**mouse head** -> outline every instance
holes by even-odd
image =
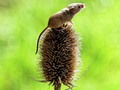
[[[74,14],[78,13],[81,9],[85,7],[86,6],[82,3],[73,3],[69,5],[68,5],[67,9],[68,7],[69,11],[70,12],[73,14]]]

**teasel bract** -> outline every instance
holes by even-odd
[[[69,87],[69,89],[73,87],[73,81],[75,77],[75,76],[80,60],[79,53],[80,55],[80,46],[78,40],[79,40],[77,36],[73,27],[72,23],[67,23],[66,26],[61,27],[56,29],[50,27],[48,31],[47,29],[43,36],[42,41],[39,45],[39,53],[38,51],[40,58],[41,56],[41,60],[39,60],[39,70],[43,71],[42,72],[43,78],[44,76],[45,81],[49,82],[54,85],[54,90],[60,90],[61,88],[61,84],[63,84]]]

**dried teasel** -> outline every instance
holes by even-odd
[[[45,80],[43,81],[49,82],[54,85],[54,90],[60,90],[61,86],[62,83],[67,86],[71,89],[73,88],[73,83],[72,83],[74,79],[75,73],[76,69],[77,71],[78,62],[80,61],[79,56],[79,48],[77,35],[75,34],[74,29],[72,23],[67,23],[66,26],[61,27],[56,29],[52,28],[49,29],[51,30],[46,30],[43,37],[42,38],[42,42],[43,43],[39,44],[39,53],[38,51],[40,58],[41,56],[41,60],[39,60],[39,68],[42,72],[43,76]]]

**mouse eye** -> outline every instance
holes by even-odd
[[[77,7],[80,8],[80,5]]]

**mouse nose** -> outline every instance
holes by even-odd
[[[86,6],[83,4],[81,4],[77,7],[80,8],[84,8]]]

